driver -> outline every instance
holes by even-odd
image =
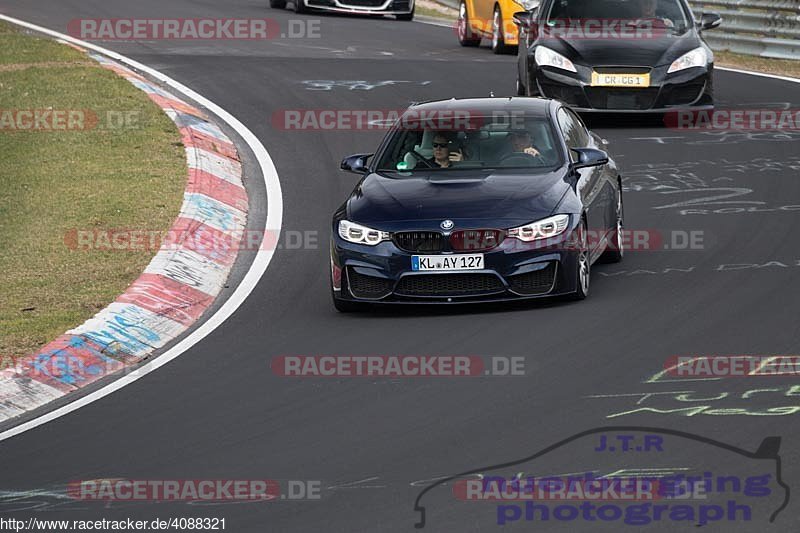
[[[516,153],[523,153],[537,157],[541,155],[540,151],[533,145],[530,132],[527,130],[514,130],[509,136],[511,148],[510,152],[506,155],[510,155]]]
[[[659,22],[670,28],[674,26],[673,21],[668,18],[661,17],[657,14],[658,0],[641,0],[641,12],[640,21],[644,21],[648,20],[652,21],[654,20]]]
[[[451,143],[448,137],[442,133],[436,133],[432,141],[433,153],[433,157],[427,160],[436,167],[441,168],[450,168],[452,161],[461,161],[461,154],[457,152],[451,152]]]

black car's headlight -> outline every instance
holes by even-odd
[[[516,238],[526,242],[555,237],[563,233],[567,228],[569,224],[569,215],[563,214],[553,216],[515,228],[507,230],[507,236]]]
[[[572,61],[561,54],[543,46],[537,46],[536,48],[534,57],[538,66],[548,66],[576,73],[578,73]]]
[[[708,61],[708,55],[704,47],[698,47],[686,53],[672,63],[668,70],[668,74],[694,67],[705,67]]]
[[[338,232],[340,237],[349,242],[374,246],[391,238],[389,232],[386,232],[374,229],[345,220],[340,220],[338,228]]]

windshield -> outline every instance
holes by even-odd
[[[472,116],[464,127],[439,130],[431,128],[395,129],[377,164],[378,170],[412,172],[419,171],[447,171],[463,169],[510,168],[544,171],[561,164],[561,156],[548,121],[540,117],[515,117],[511,120]]]
[[[565,21],[606,21],[610,20],[623,21],[628,24],[647,23],[664,26],[680,31],[685,31],[689,26],[686,12],[680,0],[554,0],[546,23],[551,27],[563,25]]]

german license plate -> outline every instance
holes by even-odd
[[[438,255],[412,256],[412,271],[451,271],[474,270],[479,270],[484,268],[484,254],[469,254],[467,255],[452,255],[448,256],[442,255]]]
[[[592,86],[609,87],[647,88],[650,84],[650,74],[611,74],[592,72]]]

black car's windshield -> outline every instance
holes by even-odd
[[[687,15],[680,0],[554,0],[547,21],[548,26],[555,27],[575,21],[624,21],[632,25],[648,23],[655,25],[661,25],[679,31],[685,31],[689,26]]]
[[[472,116],[459,125],[457,120],[453,121],[454,127],[441,128],[403,127],[402,123],[394,129],[388,144],[381,155],[376,168],[382,171],[401,171],[410,173],[421,171],[443,171],[467,169],[509,168],[528,169],[534,172],[547,170],[561,163],[561,151],[555,140],[548,120],[542,117],[532,117],[522,116],[498,118],[485,116]]]

